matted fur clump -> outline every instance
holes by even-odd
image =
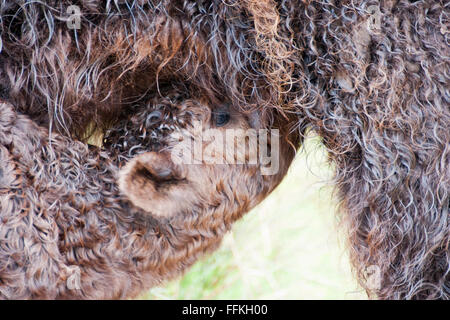
[[[165,96],[164,88],[183,84],[193,98],[212,111],[218,106],[226,105],[246,119],[237,126],[286,128],[293,135],[285,143],[299,145],[306,130],[311,129],[319,133],[336,169],[336,183],[353,266],[360,283],[372,297],[387,299],[419,299],[450,298],[450,245],[449,206],[450,168],[449,19],[449,8],[445,1],[423,0],[349,1],[287,1],[165,1],[48,1],[44,3],[20,1],[2,1],[0,8],[1,20],[0,85],[2,98],[12,104],[14,111],[22,113],[57,136],[61,145],[83,145],[60,136],[56,132],[85,140],[88,129],[107,132],[106,146],[111,146],[110,155],[98,163],[114,161],[112,154],[120,158],[113,168],[125,161],[128,174],[146,167],[139,150],[142,141],[133,138],[130,132],[141,134],[141,124],[133,121],[134,106],[150,97]],[[135,264],[128,270],[101,260],[101,246],[72,261],[95,261],[105,267],[122,272],[116,281],[122,281]],[[67,24],[67,6],[78,5],[81,19],[80,29],[70,29]],[[74,175],[58,181],[63,189],[80,183]],[[19,197],[20,188],[2,189],[6,197]],[[286,167],[292,156],[292,149],[280,148]],[[43,141],[42,129],[28,121],[38,141]],[[369,270],[377,270],[376,286],[366,281]],[[119,221],[105,214],[105,222],[113,230]],[[55,141],[48,149],[48,164],[52,162],[52,150],[59,147]],[[2,288],[13,288],[14,282],[3,280],[0,272]],[[250,175],[241,185],[258,185]],[[116,187],[98,182],[98,191]],[[160,253],[168,256],[173,247],[168,244]],[[21,273],[21,279],[32,281],[32,273]],[[71,157],[84,153],[73,146]],[[256,111],[258,124],[248,120]],[[19,217],[30,215],[27,210],[20,214],[8,208]],[[119,149],[122,142],[132,143],[124,149]],[[65,214],[71,215],[70,205],[66,205]],[[83,251],[89,240],[79,244]],[[92,181],[100,178],[86,173]],[[213,225],[221,218],[207,220]],[[96,226],[89,223],[80,230]],[[270,184],[277,184],[279,176]],[[232,195],[241,196],[237,190]],[[86,223],[87,216],[79,222]]]

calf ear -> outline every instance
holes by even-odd
[[[171,160],[169,155],[165,153],[149,152],[132,159],[119,171],[118,185],[122,195],[126,197],[132,204],[144,210],[150,214],[161,216],[171,216],[189,210],[198,198],[185,175],[183,167],[174,164]]]

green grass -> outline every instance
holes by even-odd
[[[297,156],[287,176],[277,189],[257,207],[234,225],[232,232],[227,234],[219,250],[197,262],[182,278],[167,283],[164,287],[154,288],[140,298],[144,299],[367,299],[366,295],[357,285],[351,273],[343,242],[342,230],[337,227],[336,205],[331,196],[332,188],[327,183],[332,175],[332,168],[327,165],[325,153],[317,138],[308,138],[303,149]]]

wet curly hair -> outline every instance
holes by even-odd
[[[371,297],[383,299],[450,299],[450,233],[449,218],[450,184],[450,96],[448,88],[450,73],[449,22],[450,10],[446,1],[427,1],[387,0],[382,1],[283,1],[280,5],[280,32],[293,44],[296,82],[290,93],[297,113],[300,128],[308,127],[318,132],[335,168],[335,183],[341,211],[340,217],[348,235],[348,245],[352,264],[360,283]]]
[[[187,83],[192,91],[198,92],[218,103],[225,98],[243,113],[257,112],[263,126],[270,127],[279,119],[286,117],[288,131],[301,136],[298,146],[308,130],[314,130],[320,135],[335,169],[336,192],[340,202],[340,217],[347,234],[351,260],[358,280],[371,297],[386,299],[430,299],[450,297],[450,267],[449,188],[450,184],[449,31],[449,6],[444,0],[371,0],[191,1],[91,1],[74,1],[81,11],[81,29],[71,29],[66,26],[68,1],[27,2],[23,1],[2,1],[0,8],[1,19],[0,88],[1,97],[41,126],[83,140],[91,129],[105,131],[121,121],[121,115],[136,101],[170,83]],[[367,282],[373,267],[377,270],[377,286]]]

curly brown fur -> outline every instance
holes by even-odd
[[[81,138],[92,120],[101,130],[107,130],[133,102],[173,82],[188,83],[191,91],[218,101],[228,96],[232,105],[246,111],[258,109],[265,125],[279,112],[297,114],[296,124],[301,136],[309,127],[319,133],[336,168],[336,184],[343,211],[342,219],[348,227],[351,259],[358,278],[371,296],[382,298],[450,298],[449,209],[450,162],[449,53],[449,5],[443,0],[410,1],[406,0],[366,1],[361,0],[205,1],[166,1],[118,2],[87,1],[79,3],[82,13],[82,29],[78,32],[68,30],[57,14],[65,11],[67,2],[1,2],[2,49],[0,60],[3,97],[37,122],[52,129],[65,130]],[[380,269],[381,287],[375,290],[366,283],[365,272],[372,265]]]
[[[216,248],[234,221],[261,201],[279,182],[285,173],[294,153],[290,145],[283,143],[281,149],[288,148],[292,156],[282,160],[280,172],[274,176],[262,175],[260,164],[213,164],[184,165],[174,163],[168,153],[179,141],[166,136],[163,149],[158,152],[145,152],[134,158],[120,172],[107,153],[94,149],[89,150],[85,144],[57,134],[48,141],[48,132],[24,116],[17,114],[9,104],[1,103],[0,108],[0,160],[2,164],[0,176],[0,298],[16,299],[31,298],[47,299],[64,298],[104,299],[134,297],[142,291],[182,272],[203,254]],[[208,128],[209,108],[195,101],[190,109],[194,119],[200,120]],[[228,125],[220,129],[239,127],[247,121],[243,115],[233,115]],[[185,131],[193,133],[194,127],[187,125]],[[124,182],[116,184],[119,175]]]
[[[450,174],[450,96],[449,92],[450,74],[449,24],[450,8],[447,1],[401,1],[282,1],[281,10],[280,34],[290,35],[298,50],[293,60],[297,62],[295,78],[298,82],[292,92],[299,117],[299,126],[312,128],[320,134],[336,169],[336,184],[343,214],[342,219],[347,228],[351,260],[359,280],[370,296],[385,299],[450,299],[450,227],[449,222]],[[380,277],[379,287],[367,283],[367,273],[373,266],[378,269]]]
[[[271,117],[270,109],[279,107],[281,87],[286,84],[279,82],[279,76],[288,77],[288,73],[278,70],[288,49],[275,47],[277,43],[272,39],[277,17],[275,8],[268,2],[239,1],[234,3],[199,1],[73,1],[19,2],[2,1],[0,36],[2,40],[1,64],[2,91],[7,93],[6,99],[37,122],[52,129],[82,138],[91,122],[95,122],[95,128],[106,129],[114,122],[121,111],[142,98],[147,92],[158,91],[160,87],[176,82],[189,84],[192,90],[204,91],[204,95],[218,99],[231,96],[233,104],[245,110],[257,109]],[[66,9],[71,4],[78,4],[81,11],[81,30],[68,29]],[[260,30],[256,38],[252,16],[258,17]]]
[[[13,104],[16,112],[29,116],[33,123],[20,116],[17,124],[4,113],[6,124],[0,131],[15,141],[13,149],[7,149],[9,139],[1,144],[9,171],[2,179],[12,182],[3,188],[2,227],[5,238],[2,249],[1,295],[7,298],[122,298],[136,295],[141,290],[177,274],[193,263],[199,255],[217,246],[224,232],[230,228],[232,222],[256,204],[279,182],[293,156],[293,149],[282,150],[292,155],[283,157],[279,173],[274,176],[262,176],[257,165],[221,165],[191,165],[188,169],[168,163],[168,150],[143,153],[130,160],[122,170],[118,188],[113,149],[109,148],[110,155],[89,154],[83,144],[61,136],[57,133],[84,139],[88,129],[105,131],[122,124],[121,118],[134,112],[133,106],[147,99],[148,94],[164,96],[164,87],[174,84],[188,86],[190,92],[202,98],[200,105],[194,100],[189,107],[190,112],[202,109],[194,115],[205,124],[211,111],[206,105],[223,105],[225,100],[230,109],[250,115],[258,104],[277,108],[278,89],[269,89],[271,78],[258,75],[251,70],[263,67],[260,58],[250,60],[252,44],[225,34],[230,27],[252,31],[252,22],[238,26],[226,26],[234,16],[249,16],[240,4],[234,7],[220,3],[212,16],[206,16],[201,2],[155,3],[145,1],[128,3],[92,1],[78,3],[83,13],[82,31],[68,29],[63,15],[70,1],[24,2],[2,1],[0,5],[2,50],[0,57],[0,73],[2,98]],[[66,278],[75,265],[81,270],[81,290],[68,290]],[[275,114],[259,109],[255,129],[277,124]],[[250,127],[242,114],[240,120],[232,125],[242,129]],[[223,36],[211,37],[197,30],[205,28]],[[150,206],[152,211],[145,215],[136,208]],[[44,126],[52,133],[46,143]],[[28,208],[18,217],[19,207]],[[34,224],[34,219],[42,218],[46,221]],[[155,148],[154,140],[145,147]],[[257,89],[265,85],[264,95]],[[119,165],[125,160],[117,154]],[[133,144],[127,152],[137,151]],[[32,238],[27,242],[23,232]],[[244,44],[249,52],[243,54]]]

